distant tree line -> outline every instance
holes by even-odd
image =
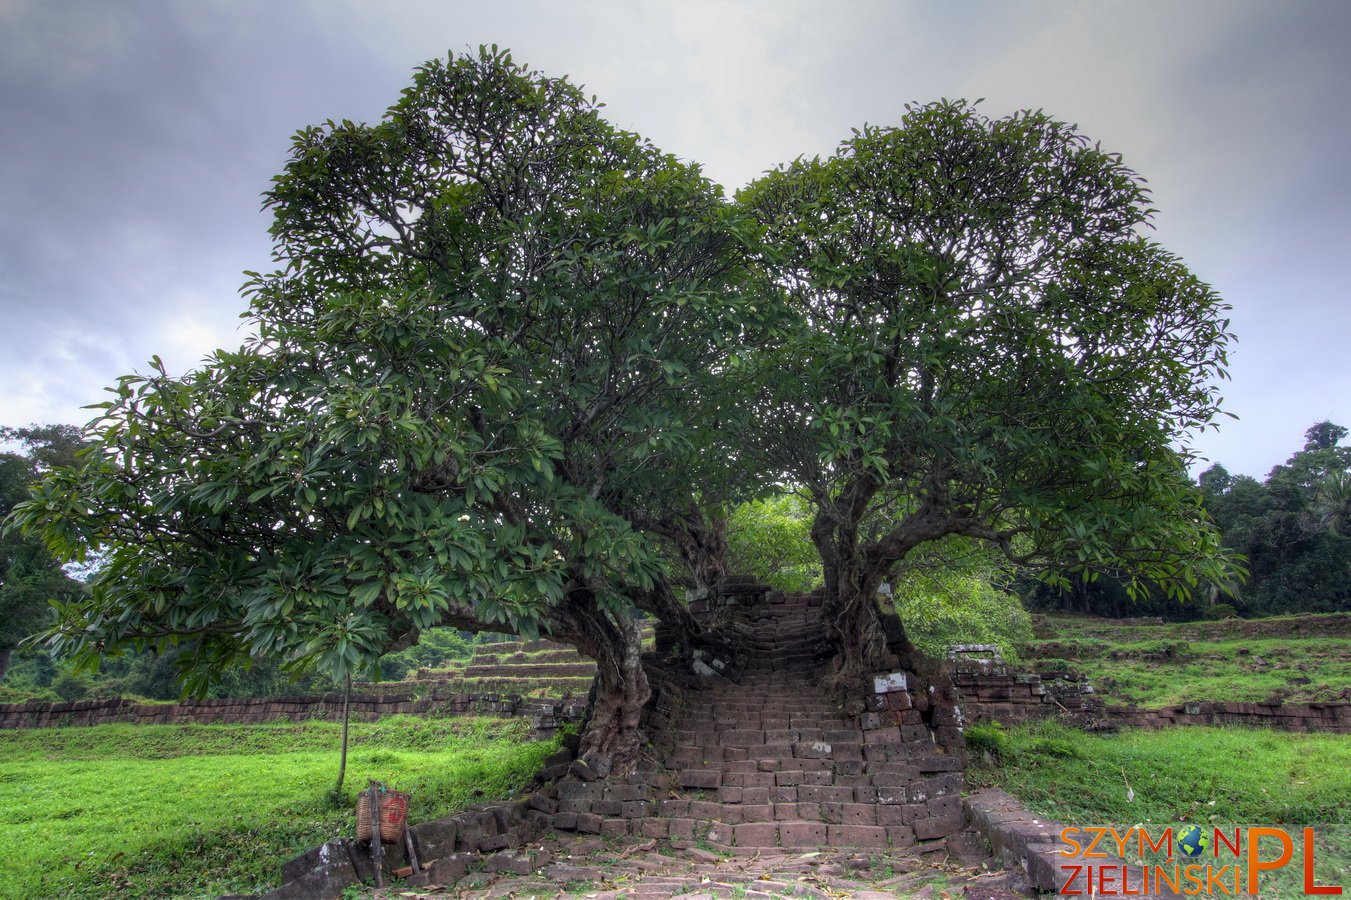
[[[82,592],[83,586],[67,574],[36,537],[23,535],[11,530],[0,532],[0,680],[4,674],[20,641],[49,623],[52,600],[71,600]],[[45,472],[56,466],[73,464],[76,450],[82,445],[78,428],[64,425],[0,428],[0,446],[15,446],[15,450],[0,452],[0,519],[4,518],[16,504],[28,498],[30,486]]]
[[[1325,420],[1307,429],[1303,447],[1271,470],[1264,481],[1245,475],[1233,475],[1218,462],[1198,477],[1205,508],[1221,531],[1224,546],[1246,558],[1247,577],[1230,584],[1209,584],[1185,601],[1170,600],[1156,591],[1132,601],[1117,580],[1106,576],[1090,582],[1076,577],[1067,589],[1053,589],[1041,583],[1027,583],[1022,593],[1032,609],[1060,609],[1107,616],[1157,615],[1172,619],[1216,618],[1232,615],[1255,617],[1295,613],[1351,611],[1351,447],[1341,445],[1349,429]]]

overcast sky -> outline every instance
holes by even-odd
[[[1351,306],[1346,301],[1351,245],[1351,2],[1328,0],[1109,2],[582,2],[341,2],[337,0],[0,0],[0,425],[84,421],[105,387],[159,353],[173,370],[186,371],[216,347],[240,344],[242,270],[268,268],[270,246],[259,196],[285,163],[292,132],[327,119],[377,120],[423,60],[494,42],[548,75],[567,75],[605,103],[610,120],[703,167],[730,191],[796,155],[828,154],[853,126],[898,122],[906,101],[981,97],[990,116],[1036,107],[1079,126],[1150,180],[1159,240],[1230,302],[1237,335],[1226,407],[1240,418],[1195,441],[1200,451],[1236,472],[1260,477],[1301,445],[1305,428],[1326,418],[1351,427]]]

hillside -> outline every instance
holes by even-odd
[[[1072,670],[1084,673],[1107,702],[1152,708],[1192,700],[1326,702],[1351,700],[1351,612],[1172,624],[1140,619],[1115,620],[1073,615],[1038,615],[1034,621],[1036,638],[1026,655],[1039,672]]]

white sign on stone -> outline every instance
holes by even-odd
[[[875,693],[882,694],[907,690],[907,677],[905,672],[894,672],[889,674],[875,676]]]

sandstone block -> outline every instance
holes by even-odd
[[[826,844],[827,836],[827,825],[817,822],[802,821],[781,823],[778,827],[782,846],[799,848],[808,847],[820,847]]]
[[[778,825],[773,822],[757,822],[733,826],[733,837],[737,847],[774,847],[778,845]]]
[[[832,846],[851,847],[884,848],[888,846],[887,829],[877,826],[841,825],[827,825],[827,832],[828,841]]]
[[[689,769],[680,772],[680,783],[681,787],[693,789],[715,789],[721,786],[723,775],[719,770]]]
[[[920,840],[931,840],[944,837],[959,832],[964,826],[964,816],[960,812],[953,814],[919,819],[911,824],[916,838]]]

